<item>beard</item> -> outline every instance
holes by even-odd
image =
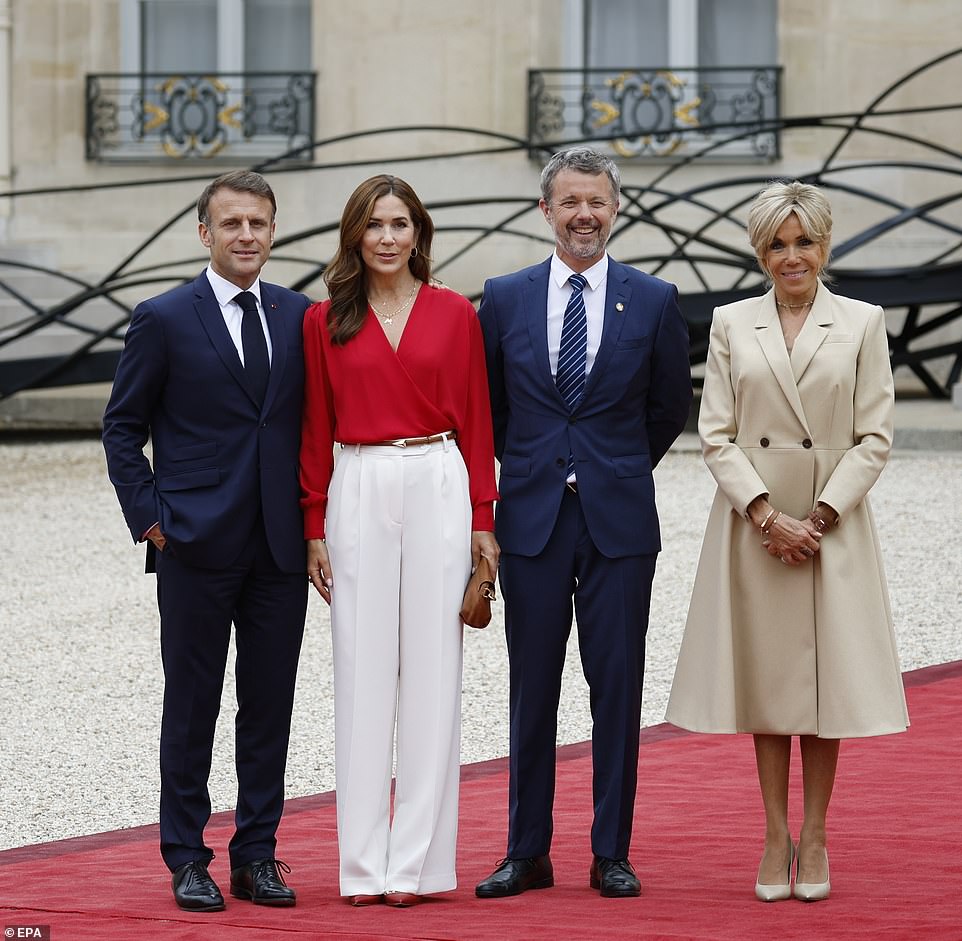
[[[556,238],[561,248],[572,257],[582,259],[588,259],[599,256],[604,252],[611,229],[599,228],[589,237],[576,236],[567,229],[556,231]]]

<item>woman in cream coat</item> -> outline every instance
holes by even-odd
[[[903,732],[908,720],[879,544],[867,495],[885,465],[892,444],[894,392],[882,309],[832,294],[819,278],[830,254],[831,210],[816,186],[776,183],[757,196],[749,216],[749,239],[773,288],[766,295],[716,309],[713,320],[699,421],[704,458],[718,485],[709,518],[667,713],[669,722],[694,731],[721,733],[752,732],[766,819],[765,845],[755,891],[765,902],[790,898],[796,860],[795,897],[809,901],[827,897],[830,890],[825,821],[834,782],[840,738]],[[803,769],[804,819],[796,848],[788,824],[788,785],[792,735],[799,735]]]

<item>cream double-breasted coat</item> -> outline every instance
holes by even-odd
[[[704,458],[719,486],[709,516],[667,714],[669,722],[695,731],[817,735],[829,739],[904,731],[908,721],[880,547],[867,495],[885,465],[892,443],[894,392],[882,309],[834,295],[820,283],[811,311],[789,355],[782,335],[773,293],[716,309],[713,319],[699,423]],[[744,516],[749,502],[766,492],[773,507],[801,519],[821,500],[839,512],[839,524],[826,533],[813,560],[796,567],[786,565],[763,549],[758,531]]]

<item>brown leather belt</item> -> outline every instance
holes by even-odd
[[[456,440],[457,435],[454,430],[427,436],[376,442],[364,442],[360,446],[391,446],[401,448],[413,447],[437,443],[446,440]]]

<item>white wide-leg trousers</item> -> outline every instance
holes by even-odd
[[[334,654],[336,795],[341,895],[374,894],[390,891],[424,894],[454,889],[459,783],[462,647],[460,606],[470,570],[471,511],[466,468],[455,442],[447,441],[409,448],[346,445],[339,453],[329,493],[327,537],[334,582],[331,610]],[[397,753],[393,822],[389,810],[395,733]]]

